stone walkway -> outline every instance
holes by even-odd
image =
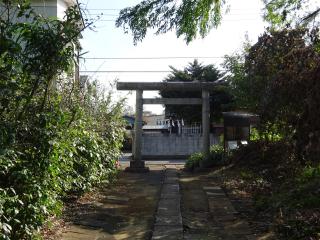
[[[230,200],[223,190],[217,185],[215,180],[206,178],[206,174],[194,174],[182,172],[180,177],[181,193],[182,194],[181,209],[183,226],[184,230],[183,239],[188,240],[251,240],[255,239],[251,233],[247,222],[240,218],[238,213],[235,210]]]
[[[212,227],[217,230],[217,234],[216,239],[235,240],[252,240],[254,239],[250,232],[249,226],[247,222],[241,219],[239,219],[238,214],[235,210],[231,202],[224,192],[219,186],[212,185],[203,187],[208,199],[209,211],[214,223],[216,223]]]
[[[165,175],[161,191],[160,200],[159,200],[154,229],[152,237],[152,240],[178,240],[182,239],[183,235],[182,220],[181,216],[180,203],[180,198],[179,181],[177,169],[171,166],[166,165]]]

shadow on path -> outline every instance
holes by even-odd
[[[157,208],[157,202],[159,197],[162,178],[163,178],[163,166],[159,165],[155,166],[150,166],[151,170],[149,173],[139,174],[120,172],[119,179],[115,184],[101,187],[96,197],[84,202],[83,201],[70,205],[67,209],[65,214],[69,226],[59,239],[67,240],[80,239],[80,240],[93,239],[101,240],[125,239],[147,239],[151,236],[154,219],[154,214]]]

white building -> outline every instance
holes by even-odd
[[[56,17],[61,20],[64,18],[66,9],[71,6],[78,5],[78,4],[77,0],[33,0],[32,2],[31,0],[31,5],[36,11],[38,13],[44,16],[45,17]]]
[[[69,7],[77,5],[80,8],[78,0],[31,0],[31,5],[33,9],[44,17],[55,17],[60,20],[63,20],[65,16],[65,12],[68,8]],[[75,61],[74,76],[75,81],[80,83],[79,65],[79,61],[78,57],[75,57]],[[76,55],[78,55],[79,54],[78,49],[75,49]],[[82,26],[84,26],[84,23],[82,18]]]
[[[65,16],[65,11],[70,7],[75,5],[79,7],[78,0],[31,0],[30,2],[31,6],[36,12],[44,17],[50,17],[58,19],[63,20]],[[6,7],[4,3],[0,3],[0,14],[0,19],[10,19],[10,21],[17,21],[17,17],[16,16],[17,12],[13,7],[9,14],[8,18],[8,11],[1,11],[2,9]],[[79,82],[79,66],[78,51],[80,50],[75,47],[74,46],[75,56],[74,62],[75,62],[73,78],[77,81],[75,82]],[[32,21],[32,18],[26,19],[27,18],[20,17],[18,21],[22,22]],[[81,21],[81,25],[84,26],[84,22],[82,17]]]
[[[155,114],[151,113],[153,112],[148,111],[144,111],[143,114],[143,121],[144,121],[146,125],[151,125],[156,126],[154,125],[158,125],[160,124],[156,124],[160,121],[164,121],[165,119],[165,118],[164,114],[159,115]]]
[[[75,5],[79,6],[78,0],[31,0],[30,3],[31,7],[38,13],[42,15],[44,17],[53,17],[59,19],[59,20],[63,20],[66,11],[68,7],[75,6]],[[15,21],[16,18],[14,16],[17,12],[14,9],[12,5],[11,4],[12,11],[10,11],[10,19],[11,21]],[[1,15],[0,14],[0,18],[4,19],[8,19],[7,11],[0,11]],[[6,7],[6,4],[0,2],[0,10]],[[30,21],[27,19],[19,18],[19,21]],[[12,13],[13,15],[12,17],[11,15]]]

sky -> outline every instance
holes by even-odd
[[[106,1],[96,0],[82,0],[80,1],[87,10],[87,17],[95,18],[100,15],[100,19],[95,24],[95,30],[85,30],[81,42],[83,48],[84,58],[81,63],[80,69],[82,75],[87,75],[92,79],[97,79],[103,87],[110,88],[110,84],[116,80],[124,82],[133,81],[137,82],[142,81],[162,81],[169,73],[170,69],[170,65],[178,69],[182,69],[196,58],[203,64],[214,64],[217,68],[221,68],[220,64],[222,63],[224,55],[234,53],[240,50],[247,35],[252,43],[256,42],[258,38],[264,31],[267,25],[262,19],[263,9],[263,4],[261,0],[227,0],[229,12],[224,15],[221,25],[216,29],[212,29],[209,35],[203,39],[199,38],[188,44],[182,38],[177,38],[175,32],[171,32],[160,35],[156,35],[150,30],[145,39],[134,46],[131,33],[125,34],[122,28],[115,28],[115,21],[121,8],[133,6],[141,1],[137,0]],[[135,104],[135,97],[134,93],[115,91],[115,99],[122,97],[127,97],[127,104],[133,108]],[[160,115],[163,110],[162,105],[145,105],[143,109]],[[153,97],[158,96],[156,92],[144,92],[144,97]],[[152,73],[140,72],[129,72],[132,71],[161,71]]]

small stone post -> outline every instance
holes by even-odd
[[[203,151],[204,157],[207,157],[209,155],[210,149],[210,108],[209,95],[209,91],[205,90],[202,90],[202,129],[203,147]],[[200,162],[200,167],[203,167],[203,163]]]

